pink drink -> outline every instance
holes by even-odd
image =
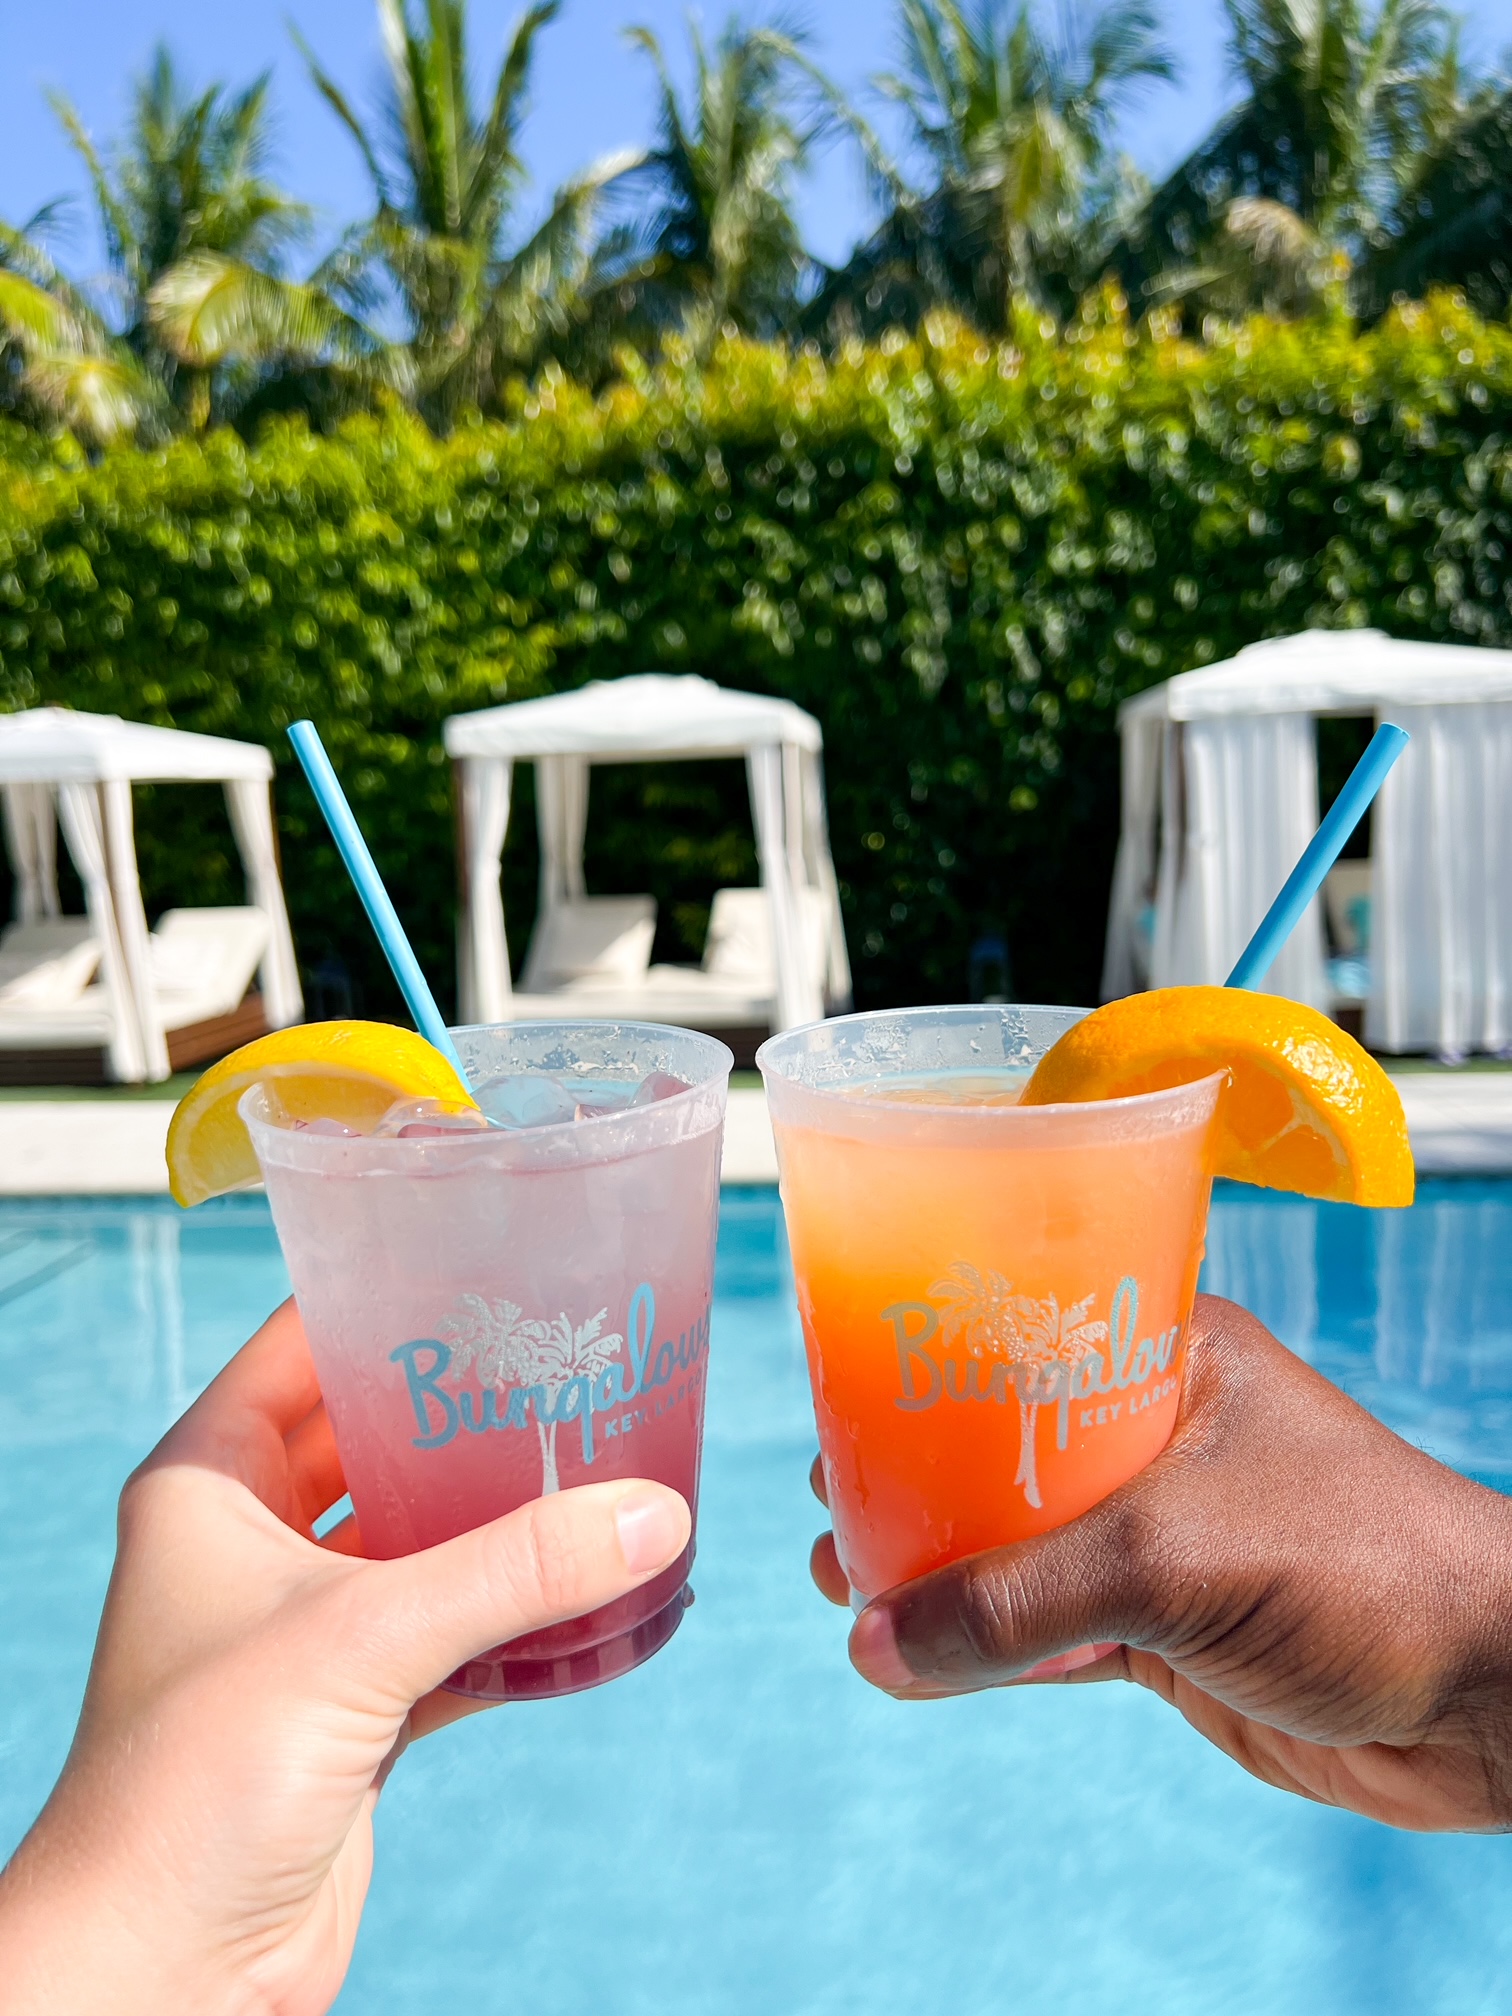
[[[512,1074],[540,1074],[566,1084],[588,1110],[661,1072],[688,1088],[637,1106],[508,1131],[345,1139],[281,1125],[261,1090],[243,1101],[332,1424],[366,1554],[385,1558],[425,1548],[562,1487],[621,1476],[646,1476],[676,1487],[696,1513],[723,1116],[731,1054],[713,1039],[648,1025],[521,1024],[457,1032],[457,1044],[474,1086]],[[692,1543],[677,1563],[630,1596],[569,1623],[517,1639],[468,1664],[448,1684],[488,1698],[554,1695],[593,1685],[641,1663],[673,1635],[688,1598]]]

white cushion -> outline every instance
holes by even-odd
[[[266,913],[252,905],[165,911],[150,939],[152,978],[166,1028],[172,1030],[230,1013],[239,1006],[252,983],[268,944],[270,928]]]
[[[583,897],[551,909],[539,918],[533,932],[521,986],[524,992],[541,992],[573,983],[632,983],[647,971],[655,933],[656,905],[649,895],[622,897]]]
[[[701,970],[712,978],[741,983],[747,990],[776,995],[776,975],[770,897],[765,888],[722,888],[714,896]],[[823,979],[827,966],[827,905],[823,893],[815,889],[803,888],[796,891],[800,943],[811,972]]]
[[[100,958],[100,946],[93,938],[83,938],[69,949],[36,960],[11,977],[0,979],[0,1004],[7,1008],[47,1012],[76,1002],[92,980]],[[0,973],[8,971],[15,956],[7,945],[4,951]]]
[[[93,921],[86,916],[65,916],[45,919],[30,923],[15,922],[0,929],[0,971],[10,978],[27,965],[43,958],[50,958],[72,949],[93,936]]]

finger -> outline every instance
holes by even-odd
[[[1090,1646],[1118,1647],[1137,1637],[1161,1604],[1149,1587],[1149,1564],[1159,1559],[1161,1477],[1201,1442],[1221,1404],[1216,1374],[1238,1354],[1230,1350],[1221,1361],[1207,1346],[1210,1331],[1225,1328],[1224,1306],[1199,1297],[1189,1337],[1180,1414],[1171,1445],[1147,1470],[1074,1522],[1031,1540],[969,1557],[886,1593],[864,1610],[850,1633],[850,1658],[865,1678],[899,1697],[960,1693],[1030,1677],[1033,1669],[1050,1666],[1040,1677],[1060,1677],[1051,1662]],[[1096,1664],[1100,1671],[1122,1670],[1115,1649]]]
[[[1089,1645],[1118,1644],[1212,1667],[1212,1647],[1228,1640],[1227,1665],[1237,1671],[1255,1663],[1235,1633],[1264,1601],[1273,1605],[1295,1569],[1296,1508],[1310,1491],[1315,1506],[1334,1472],[1363,1478],[1382,1455],[1398,1474],[1404,1461],[1426,1463],[1232,1305],[1200,1297],[1193,1316],[1177,1426],[1171,1442],[1146,1470],[1070,1524],[1026,1541],[961,1560],[877,1598],[852,1629],[851,1656],[863,1675],[896,1694],[975,1691],[1022,1676],[1040,1663]],[[1341,1533],[1360,1526],[1359,1507],[1343,1503],[1338,1512]]]
[[[584,1614],[627,1593],[670,1566],[686,1548],[692,1524],[688,1508],[677,1492],[645,1480],[626,1480],[571,1489],[543,1497],[498,1520],[420,1553],[371,1565],[364,1577],[356,1622],[359,1642],[343,1650],[381,1689],[401,1698],[406,1709],[466,1662],[508,1639]]]
[[[320,1401],[284,1436],[290,1484],[306,1533],[313,1527],[314,1521],[346,1495],[347,1486],[325,1402]]]
[[[822,1457],[816,1455],[811,1465],[809,1476],[811,1490],[820,1503],[827,1507],[829,1502],[826,1482],[823,1469]]]
[[[810,1564],[812,1578],[823,1595],[831,1602],[841,1607],[850,1607],[851,1593],[847,1578],[839,1563],[832,1534],[827,1532],[817,1538],[811,1551]]]
[[[276,1310],[159,1443],[143,1467],[186,1462],[217,1469],[245,1483],[261,1497],[281,1487],[288,1470],[283,1440],[322,1398],[298,1311],[291,1298]]]
[[[1124,1528],[1127,1508],[1105,1511],[1111,1500],[1063,1529],[957,1562],[889,1592],[866,1607],[851,1630],[849,1651],[857,1670],[875,1685],[900,1697],[968,1692],[1029,1676],[1032,1669],[1084,1647],[1118,1645],[1139,1634],[1152,1608],[1132,1571],[1132,1553]]]

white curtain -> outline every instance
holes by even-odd
[[[847,952],[837,879],[829,844],[822,764],[818,750],[801,751],[800,772],[804,846],[809,882],[824,894],[829,920],[827,939],[828,954],[825,989],[830,1012],[845,1012],[852,1006],[852,976]]]
[[[536,765],[537,811],[540,846],[540,874],[539,915],[585,895],[583,856],[588,806],[588,763],[582,756],[558,755],[539,758]]]
[[[244,867],[249,901],[264,912],[270,925],[269,945],[261,964],[260,977],[264,1011],[270,1027],[279,1029],[302,1020],[303,1002],[293,941],[279,871],[272,816],[271,787],[264,779],[229,780],[224,787],[232,829]]]
[[[1312,716],[1285,714],[1187,722],[1168,742],[1159,905],[1151,985],[1222,983],[1318,825],[1316,737]],[[1328,1005],[1321,910],[1314,900],[1261,984],[1266,991],[1321,1007]]]
[[[111,779],[98,787],[103,809],[107,867],[113,895],[115,915],[127,980],[133,995],[147,1078],[155,1082],[170,1075],[167,1045],[153,981],[149,937],[134,846],[132,787],[127,779]]]
[[[9,784],[3,790],[7,850],[16,876],[16,921],[33,923],[60,916],[56,869],[56,817],[51,784],[34,782]]]
[[[1178,723],[1167,723],[1160,742],[1160,835],[1156,874],[1156,907],[1147,980],[1149,986],[1168,984],[1165,977],[1177,970],[1177,939],[1184,861],[1185,809],[1184,726]]]
[[[465,882],[458,922],[460,1020],[467,1024],[496,1022],[506,1019],[512,989],[501,884],[501,864],[510,815],[513,764],[507,759],[467,758],[460,765],[461,843]]]
[[[788,841],[784,829],[783,765],[779,747],[766,744],[751,751],[747,759],[750,798],[762,883],[770,897],[777,982],[776,1030],[787,1029],[820,1019],[823,1013],[821,975],[807,971],[797,916],[796,894],[791,881]]]
[[[1512,1046],[1512,702],[1394,708],[1390,717],[1413,737],[1382,789],[1373,818],[1374,873],[1371,906],[1372,995],[1367,1008],[1367,1037],[1373,1047],[1392,1052],[1429,1048],[1450,1058]]]
[[[133,993],[117,929],[106,852],[99,791],[91,784],[66,783],[58,789],[58,809],[65,840],[84,887],[87,912],[101,948],[101,972],[112,1012],[112,1035],[109,1047],[110,1072],[117,1082],[141,1082],[150,1076]]]
[[[1104,1001],[1122,997],[1142,987],[1148,979],[1149,954],[1141,939],[1141,917],[1154,896],[1156,832],[1165,723],[1160,717],[1137,717],[1121,725],[1121,826],[1110,901],[1101,989]]]

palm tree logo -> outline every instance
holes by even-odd
[[[930,1289],[931,1296],[946,1303],[940,1322],[947,1344],[960,1343],[974,1358],[991,1358],[1010,1367],[1019,1403],[1020,1453],[1014,1481],[1032,1508],[1041,1507],[1035,1448],[1038,1410],[1042,1402],[1054,1398],[1059,1406],[1058,1447],[1064,1450],[1068,1437],[1071,1384],[1076,1368],[1108,1338],[1107,1322],[1089,1320],[1093,1294],[1063,1309],[1055,1295],[1039,1299],[1014,1294],[1010,1283],[999,1272],[982,1272],[962,1261]]]
[[[553,1319],[526,1319],[520,1306],[504,1299],[492,1302],[474,1293],[462,1296],[457,1313],[441,1326],[437,1336],[453,1350],[449,1370],[459,1375],[472,1370],[480,1386],[503,1393],[512,1387],[539,1387],[545,1404],[536,1408],[535,1423],[541,1451],[543,1497],[560,1489],[556,1447],[559,1402],[571,1382],[581,1379],[589,1386],[617,1362],[624,1339],[620,1333],[603,1333],[607,1307],[575,1326],[565,1311]],[[584,1391],[578,1413],[588,1410],[588,1395]]]

